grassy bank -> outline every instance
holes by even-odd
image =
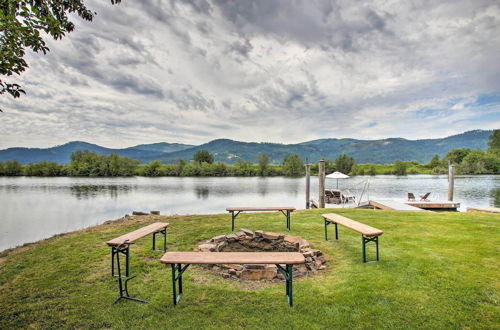
[[[499,328],[500,310],[498,299],[500,287],[500,267],[498,238],[500,233],[498,215],[475,213],[412,213],[365,210],[341,210],[335,211],[385,231],[380,240],[381,262],[365,264],[361,263],[361,244],[359,235],[341,227],[339,242],[324,242],[321,210],[296,211],[292,216],[292,235],[302,236],[326,255],[328,261],[326,270],[313,277],[295,280],[294,285],[294,308],[288,307],[284,295],[284,285],[280,283],[252,284],[226,280],[194,266],[185,273],[184,296],[177,308],[172,305],[170,274],[158,260],[161,253],[150,251],[150,238],[144,238],[132,247],[132,273],[139,276],[130,281],[130,294],[149,300],[148,305],[125,301],[110,306],[117,295],[117,283],[110,276],[110,252],[103,242],[154,221],[165,221],[171,224],[168,239],[169,251],[190,251],[203,239],[230,232],[230,216],[226,214],[164,217],[160,216],[137,217],[130,220],[115,222],[56,237],[0,254],[0,328],[186,328],[424,328]],[[239,227],[284,233],[284,216],[273,213],[241,214],[235,223]]]

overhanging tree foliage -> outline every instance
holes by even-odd
[[[46,54],[49,50],[44,39],[44,33],[57,40],[74,30],[75,24],[68,19],[68,14],[74,13],[84,20],[91,21],[96,13],[89,10],[81,0],[1,0],[0,5],[0,76],[0,95],[6,93],[16,98],[26,93],[20,85],[6,81],[4,77],[9,77],[15,74],[19,75],[27,69],[28,65],[24,57],[27,49]],[[122,0],[111,0],[112,5],[118,3]]]

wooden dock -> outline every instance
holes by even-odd
[[[393,200],[370,200],[368,204],[378,209],[387,210],[408,211],[419,212],[424,211],[423,209],[400,202]]]
[[[337,204],[325,203],[325,208],[356,208],[359,206],[355,203],[345,203]],[[319,202],[313,199],[311,199],[309,205],[310,203],[310,208],[319,208]]]
[[[385,199],[381,199],[379,200],[370,200],[369,202],[359,206],[355,203],[337,204],[325,204],[325,208],[373,208],[385,210],[410,211],[457,211],[461,204],[457,202],[437,201],[428,201],[430,202],[420,201],[410,202]],[[310,208],[319,208],[319,202],[312,199],[310,199]],[[496,209],[494,208],[475,208],[478,209]],[[484,210],[480,212],[494,212]]]
[[[460,203],[456,202],[442,201],[417,201],[411,202],[407,201],[409,202],[405,202],[405,204],[419,208],[427,210],[440,211],[456,211],[460,207]]]
[[[495,213],[500,213],[500,208],[492,207],[468,207],[467,210],[467,212],[478,212]]]

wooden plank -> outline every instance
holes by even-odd
[[[383,231],[359,222],[337,214],[321,214],[327,220],[338,224],[346,227],[360,233],[366,237],[373,237],[382,235]]]
[[[500,213],[500,208],[492,207],[468,207],[467,210],[469,212],[479,212],[496,213]]]
[[[163,223],[157,222],[144,227],[138,229],[134,231],[123,235],[106,242],[107,245],[112,246],[116,246],[121,244],[127,240],[131,243],[147,235],[167,227],[170,225],[167,223]]]
[[[370,199],[369,203],[370,205],[383,210],[387,210],[408,211],[425,211],[420,208],[410,205],[396,201],[390,200],[379,200],[375,201]]]
[[[292,206],[285,206],[281,207],[230,207],[226,208],[226,211],[230,212],[235,211],[275,211],[288,210],[292,211],[296,210],[296,208]]]
[[[302,253],[294,252],[166,252],[159,261],[166,264],[234,264],[301,264],[305,263],[305,259]]]
[[[405,204],[416,207],[424,209],[456,209],[460,207],[460,203],[456,202],[448,202],[442,201],[444,202],[436,201],[416,201],[414,202],[405,202]]]

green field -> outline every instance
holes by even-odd
[[[184,274],[184,295],[179,305],[174,308],[172,300],[170,269],[158,262],[162,253],[150,251],[150,238],[144,238],[132,246],[132,273],[139,276],[130,281],[130,293],[150,302],[144,305],[125,300],[111,306],[117,295],[117,281],[110,276],[110,252],[104,241],[156,221],[170,222],[168,246],[170,251],[192,251],[201,240],[230,232],[230,215],[148,216],[109,223],[77,232],[59,236],[0,254],[0,329],[29,328],[179,328],[183,329],[270,328],[316,329],[325,328],[417,328],[430,329],[453,328],[500,328],[500,257],[498,239],[500,235],[500,216],[480,213],[413,213],[366,210],[339,210],[335,212],[384,230],[380,240],[381,262],[362,264],[360,235],[340,226],[340,241],[323,241],[322,209],[293,212],[291,235],[303,237],[327,256],[327,269],[312,277],[294,280],[294,307],[290,308],[285,300],[283,283],[251,283],[225,279],[194,265]],[[276,213],[240,214],[235,222],[238,227],[275,232],[285,232],[284,216]]]

